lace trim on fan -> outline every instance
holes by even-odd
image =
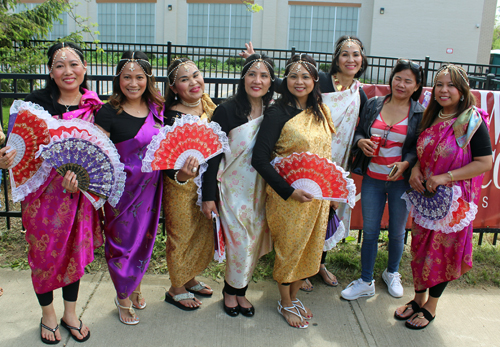
[[[43,161],[41,165],[36,173],[23,184],[16,188],[15,188],[14,176],[11,169],[9,170],[10,176],[10,180],[12,189],[12,198],[13,202],[18,202],[24,200],[26,196],[36,191],[40,186],[44,184],[48,177],[52,169],[50,165],[44,162]]]
[[[348,193],[347,202],[343,199],[331,198],[321,198],[324,200],[335,201],[339,202],[346,203],[353,209],[355,205],[356,187],[353,179],[348,178],[349,172],[347,172],[340,166],[325,157],[328,163],[334,164],[337,169],[342,173],[342,177],[346,182],[346,188],[348,189]],[[272,160],[270,164],[276,169],[275,166],[281,162],[285,158],[281,157],[277,157]],[[290,156],[295,154],[300,155],[301,153],[294,152]],[[304,153],[311,155],[315,155],[315,154],[308,152]]]
[[[323,251],[325,252],[330,250],[334,248],[338,242],[344,238],[345,231],[345,227],[343,222],[341,220],[340,222],[337,229],[334,233],[330,238],[325,240]]]
[[[97,127],[91,123],[76,118],[69,120],[57,120],[58,125],[50,130],[56,130],[62,127],[70,128],[71,127],[76,127],[79,129],[72,129],[70,133],[66,131],[62,132],[59,137],[58,135],[51,136],[51,143],[48,145],[41,145],[36,154],[36,159],[45,148],[49,148],[52,144],[69,138],[77,138],[86,140],[99,147],[109,157],[114,173],[114,182],[111,188],[109,196],[107,200],[111,206],[115,207],[122,195],[124,191],[126,179],[126,174],[124,170],[125,166],[120,160],[120,156],[115,146],[108,136]],[[87,194],[86,195],[96,209],[102,208],[106,200],[100,199],[96,201]]]
[[[199,174],[194,178],[194,182],[197,186],[197,192],[198,198],[196,204],[197,205],[199,206],[201,211],[203,212],[201,206],[202,208],[202,191],[203,175],[206,171],[208,167],[208,163],[204,162],[199,165]]]
[[[105,199],[101,198],[97,199],[99,200],[94,200],[94,199],[88,192],[80,190],[81,193],[85,195],[94,207],[97,210],[101,208],[104,204],[106,201]]]
[[[453,200],[451,204],[450,209],[446,215],[446,216],[439,220],[431,220],[421,215],[416,207],[411,202],[406,192],[401,197],[406,203],[407,210],[411,213],[414,219],[415,223],[424,228],[435,231],[441,232],[447,234],[457,232],[468,226],[474,219],[477,212],[477,206],[472,202],[469,203],[469,211],[467,211],[464,218],[458,223],[450,227],[449,225],[453,220],[453,213],[457,211],[460,205],[458,200],[461,199],[462,193],[460,186],[454,185],[453,188]]]
[[[216,156],[222,152],[226,153],[230,153],[229,142],[227,136],[218,123],[214,122],[209,122],[205,119],[201,119],[197,116],[186,114],[180,118],[176,118],[174,124],[171,126],[166,125],[160,129],[159,133],[152,138],[151,142],[148,146],[145,156],[142,162],[141,172],[152,172],[151,162],[153,162],[155,153],[160,147],[161,141],[166,138],[166,134],[174,130],[176,127],[196,123],[203,124],[214,131],[222,145],[222,151],[218,151],[204,159],[207,161]]]
[[[47,111],[41,106],[35,103],[22,101],[20,100],[15,100],[12,105],[10,109],[10,114],[17,113],[26,110],[30,112],[46,122],[49,129],[55,128],[58,124],[58,120],[56,119]]]

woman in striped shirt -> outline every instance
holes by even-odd
[[[372,158],[363,179],[361,193],[363,220],[363,239],[361,253],[362,272],[361,278],[350,283],[341,293],[342,297],[347,300],[353,300],[365,296],[373,296],[375,292],[373,270],[377,253],[380,225],[386,202],[389,206],[389,226],[388,265],[382,276],[388,287],[390,295],[401,298],[403,292],[398,271],[404,245],[404,235],[408,214],[405,203],[401,198],[404,192],[410,188],[408,181],[412,168],[417,161],[416,146],[418,135],[418,129],[424,109],[418,102],[424,82],[423,69],[415,62],[399,58],[389,78],[391,93],[384,97],[376,97],[369,100],[363,108],[354,137],[353,146],[360,148],[366,156]],[[378,146],[370,139],[372,135],[380,135],[379,154],[375,150]]]

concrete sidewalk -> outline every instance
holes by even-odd
[[[119,322],[117,310],[113,302],[115,292],[107,272],[83,276],[81,283],[77,311],[93,335],[86,343],[80,344],[73,340],[65,329],[60,330],[63,338],[57,346],[215,346],[414,346],[499,346],[498,331],[500,324],[500,288],[458,290],[448,288],[441,299],[436,318],[429,327],[421,331],[413,331],[404,327],[404,322],[396,321],[393,317],[394,310],[411,299],[413,288],[405,288],[405,297],[396,300],[390,296],[382,280],[377,278],[377,295],[350,302],[340,299],[340,292],[347,283],[341,283],[336,289],[316,282],[312,293],[299,292],[299,297],[315,313],[308,329],[291,329],[276,310],[278,293],[275,283],[271,281],[251,283],[247,296],[256,308],[256,316],[252,318],[241,316],[234,318],[228,316],[223,312],[221,300],[223,284],[207,279],[202,280],[214,288],[213,298],[202,298],[203,306],[195,312],[185,312],[163,301],[165,290],[171,285],[168,276],[148,275],[143,280],[142,291],[148,304],[144,311],[137,311],[142,321],[136,326],[127,326]],[[5,290],[0,299],[0,346],[44,346],[39,337],[39,324],[41,313],[32,285],[29,271],[13,271],[9,269],[0,269],[0,285]],[[60,319],[63,310],[61,291],[57,290],[54,295],[56,311]]]

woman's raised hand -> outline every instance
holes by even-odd
[[[313,195],[301,189],[295,189],[291,196],[293,199],[302,203],[305,202],[311,202],[313,199]]]
[[[76,193],[78,190],[78,186],[77,175],[71,171],[67,171],[63,179],[62,185],[65,190],[69,193]]]
[[[7,151],[12,147],[8,146],[7,146],[1,149],[0,150],[0,169],[9,169],[12,165],[17,152],[16,151],[15,149],[7,153]]]
[[[251,41],[247,43],[245,43],[246,51],[244,50],[238,54],[241,56],[241,57],[246,59],[247,58],[251,55],[255,53],[252,42]]]

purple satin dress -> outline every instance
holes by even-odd
[[[152,137],[158,133],[160,127],[155,125],[155,117],[162,121],[162,116],[156,116],[151,110],[142,127],[134,138],[115,144],[125,168],[127,178],[124,192],[115,209],[107,203],[104,207],[105,213],[105,253],[111,278],[115,286],[118,298],[123,299],[129,297],[141,281],[148,266],[152,252],[157,230],[160,212],[163,187],[162,171],[154,171],[150,173],[141,173],[142,160]]]

